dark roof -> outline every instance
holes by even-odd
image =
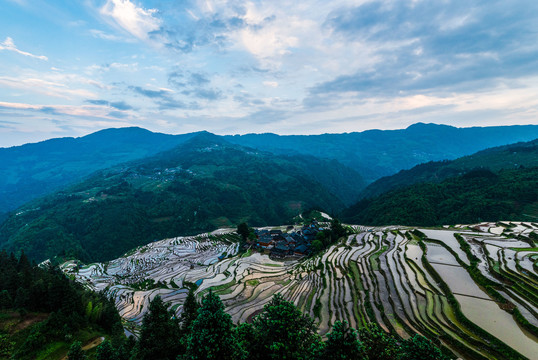
[[[274,248],[275,250],[284,251],[288,251],[289,249],[289,247],[287,243],[283,241],[281,241],[277,243]]]

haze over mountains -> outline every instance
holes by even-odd
[[[424,161],[455,158],[486,146],[538,138],[538,126],[520,126],[460,129],[441,125],[417,124],[404,130],[306,136],[282,136],[267,134],[222,137],[205,132],[180,135],[157,134],[139,128],[109,129],[81,138],[64,138],[0,150],[2,157],[1,210],[9,211],[0,227],[0,247],[15,251],[23,250],[32,257],[40,260],[60,254],[91,260],[108,260],[134,247],[156,239],[184,234],[193,234],[246,221],[257,226],[286,223],[306,209],[315,208],[337,215],[342,213],[345,220],[363,224],[385,224],[424,225],[491,220],[513,215],[514,219],[535,214],[536,167],[538,156],[536,141],[490,149],[452,161],[431,162],[397,173],[401,169]],[[396,174],[367,184],[385,173]],[[489,169],[482,172],[473,172],[476,168]]]
[[[63,191],[29,203],[10,215],[0,229],[0,243],[2,247],[15,251],[23,249],[30,257],[41,260],[60,254],[72,256],[89,261],[106,260],[119,256],[129,249],[156,239],[203,232],[226,226],[232,226],[245,221],[258,226],[283,223],[311,207],[339,211],[356,198],[364,183],[359,174],[335,161],[329,161],[306,156],[279,156],[231,144],[212,134],[201,133],[175,148],[150,157],[102,170]]]
[[[538,137],[537,125],[464,128],[456,128],[451,126],[419,123],[402,130],[372,130],[361,132],[340,134],[280,136],[273,134],[251,134],[239,136],[224,136],[227,141],[241,145],[280,154],[304,154],[337,161],[356,170],[368,184],[383,176],[391,175],[403,169],[408,169],[420,163],[461,157],[489,147],[532,140]],[[13,210],[26,202],[84,178],[93,172],[125,162],[146,157],[172,148],[191,138],[195,134],[171,135],[155,133],[139,128],[122,128],[104,130],[79,138],[61,138],[9,148],[0,148],[0,214]]]

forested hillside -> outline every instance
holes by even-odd
[[[469,171],[474,169],[485,168],[495,171],[503,169],[515,169],[521,167],[533,167],[538,166],[538,139],[528,142],[523,142],[487,149],[474,154],[453,160],[448,160],[437,162],[430,162],[418,165],[408,170],[403,170],[396,174],[379,179],[365,188],[361,193],[361,198],[368,198],[376,196],[393,189],[400,188],[418,183],[429,182],[439,182],[450,177],[462,175]]]
[[[322,158],[335,159],[359,172],[368,183],[425,162],[459,158],[487,148],[523,141],[528,141],[538,138],[538,125],[459,128],[443,125],[417,123],[401,130],[375,130],[338,134],[280,136],[275,134],[254,134],[227,136],[226,140],[239,144],[276,153],[292,153],[307,154]]]
[[[41,268],[29,262],[24,254],[17,258],[2,251],[0,255],[0,359],[60,359],[65,356],[71,344],[75,341],[87,342],[92,339],[107,336],[118,340],[123,338],[123,330],[120,317],[113,303],[101,295],[84,290],[81,284],[69,280],[65,275],[56,268],[48,267]]]
[[[247,221],[256,226],[290,222],[292,218],[307,209],[314,207],[330,212],[340,211],[351,199],[356,199],[363,183],[360,175],[336,162],[323,161],[309,157],[276,156],[230,144],[211,134],[201,134],[181,146],[146,159],[102,171],[65,191],[60,192],[24,206],[11,215],[0,228],[0,243],[3,248],[16,251],[24,250],[32,258],[42,260],[56,255],[73,256],[86,261],[106,260],[114,258],[135,247],[157,239],[202,232]]]
[[[382,225],[393,224],[430,226],[448,224],[475,223],[485,221],[497,221],[505,219],[527,221],[538,221],[538,167],[505,170],[496,172],[486,169],[473,170],[463,175],[450,178],[438,183],[422,183],[391,191],[370,199],[364,199],[349,208],[344,213],[343,218],[346,222],[369,225]]]
[[[79,138],[60,138],[9,148],[0,148],[0,214],[12,210],[33,199],[80,180],[95,171],[136,159],[140,159],[174,147],[191,138],[195,134],[171,135],[155,133],[139,128],[121,128],[104,130]]]

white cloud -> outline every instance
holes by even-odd
[[[22,55],[42,60],[47,61],[48,59],[46,56],[38,55],[31,54],[31,53],[20,50],[16,47],[12,38],[11,37],[7,37],[4,41],[4,42],[0,43],[0,50],[6,50],[15,52]]]
[[[274,81],[263,81],[263,85],[270,87],[276,88],[279,85],[278,82]]]
[[[100,83],[87,79],[71,79],[67,78],[63,75],[48,75],[53,80],[56,76],[58,80],[63,80],[63,82],[54,81],[50,81],[43,78],[27,77],[0,77],[0,85],[11,88],[27,91],[33,93],[37,93],[49,96],[67,99],[72,99],[72,96],[86,98],[97,98],[96,94],[85,89],[79,88],[73,88],[73,80],[95,86]]]
[[[137,6],[129,0],[107,0],[106,4],[100,9],[100,13],[105,16],[113,19],[114,22],[120,27],[135,37],[141,40],[148,40],[149,36],[148,33],[158,30],[161,25],[161,20],[153,16],[158,11],[155,9],[145,9]]]
[[[93,37],[105,40],[114,41],[128,41],[127,39],[111,34],[109,34],[103,31],[95,29],[90,29],[89,31],[90,33]]]

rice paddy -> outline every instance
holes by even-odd
[[[73,261],[62,264],[63,270],[93,290],[104,291],[114,299],[129,332],[136,334],[149,303],[158,293],[179,316],[190,284],[199,285],[195,293],[200,297],[210,289],[219,294],[234,322],[250,321],[278,291],[318,322],[321,335],[325,335],[336,320],[347,320],[355,329],[373,321],[384,329],[405,339],[417,334],[423,335],[449,348],[459,357],[469,359],[538,358],[538,275],[538,250],[535,243],[538,227],[535,223],[500,222],[436,229],[417,229],[397,226],[380,228],[353,226],[356,232],[319,255],[310,258],[275,260],[255,251],[240,254],[231,229],[197,236],[168,239],[146,245],[123,257],[106,263],[81,266]]]

